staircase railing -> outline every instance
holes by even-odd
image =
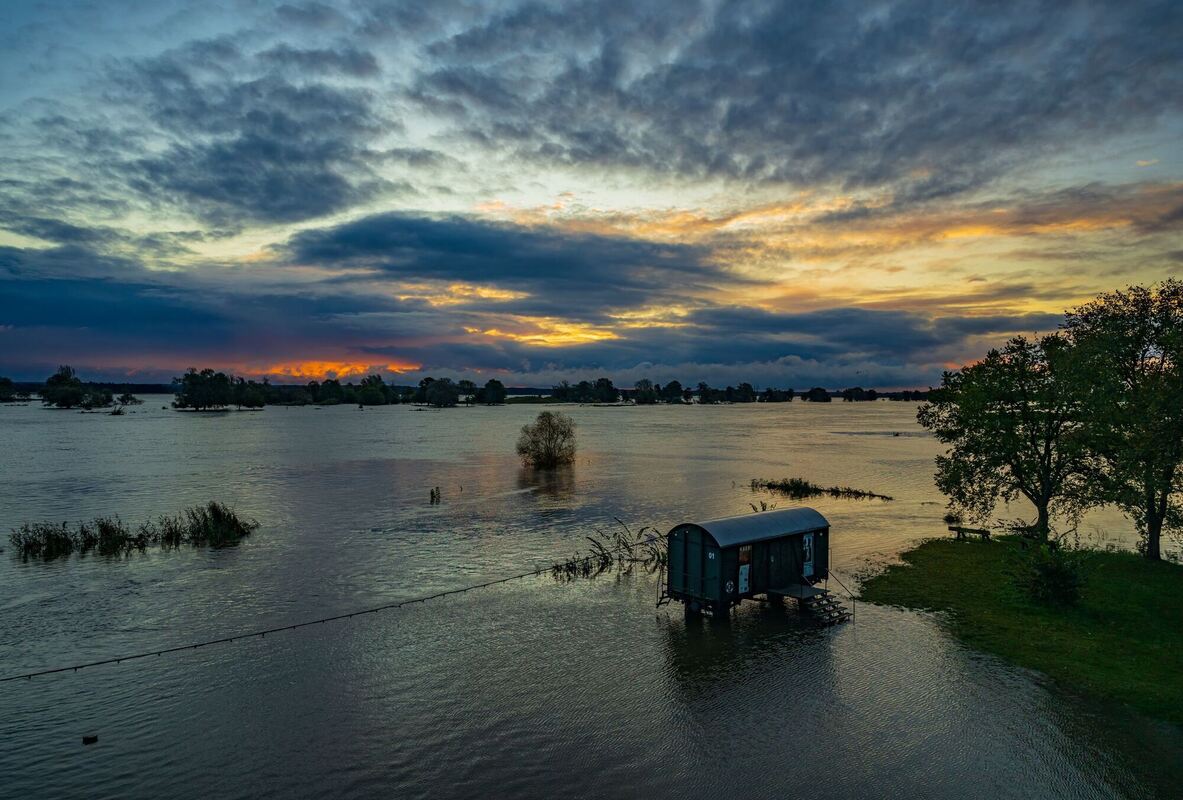
[[[846,593],[846,596],[850,599],[852,604],[851,613],[851,619],[854,623],[857,612],[857,601],[854,595],[839,577],[833,572],[827,571],[827,577],[832,576],[843,589]]]

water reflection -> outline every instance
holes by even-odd
[[[526,467],[520,467],[517,474],[517,484],[520,489],[533,491],[555,504],[569,504],[574,497],[576,489],[576,464],[569,464],[550,470],[538,470]]]

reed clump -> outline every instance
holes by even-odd
[[[258,528],[259,522],[241,516],[224,504],[212,501],[204,505],[191,507],[174,516],[164,515],[131,528],[118,517],[99,517],[72,528],[68,523],[27,523],[11,531],[10,540],[22,558],[45,560],[63,557],[75,552],[82,554],[93,552],[105,556],[124,556],[136,551],[142,552],[154,545],[166,550],[178,548],[183,545],[220,547],[235,544]]]
[[[573,580],[579,578],[593,578],[612,570],[624,575],[639,567],[651,573],[666,567],[668,559],[665,540],[656,528],[646,525],[634,533],[625,523],[617,519],[620,528],[608,532],[596,530],[593,535],[585,537],[590,546],[588,553],[577,552],[567,559],[551,566],[551,574],[557,580]]]
[[[776,480],[768,480],[752,479],[751,484],[752,491],[764,490],[778,493],[794,499],[801,499],[825,495],[842,498],[853,499],[878,499],[886,501],[894,500],[891,496],[840,486],[823,487],[802,478],[793,477]]]

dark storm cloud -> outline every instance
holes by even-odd
[[[311,2],[307,3],[283,4],[276,8],[276,15],[281,21],[294,26],[317,29],[340,27],[347,23],[347,18],[340,11],[322,3]]]
[[[281,67],[294,68],[310,74],[341,74],[356,77],[370,77],[381,73],[381,67],[373,54],[348,46],[344,46],[337,49],[301,49],[282,44],[257,54],[257,58],[266,63]]]
[[[376,215],[331,228],[304,231],[294,236],[281,252],[297,263],[322,265],[330,268],[365,267],[393,278],[467,282],[532,293],[531,297],[498,307],[519,314],[560,315],[570,319],[593,319],[606,310],[640,306],[655,299],[672,299],[697,292],[726,277],[724,271],[708,263],[709,251],[699,247],[507,225],[459,217],[431,218],[392,213]]]
[[[386,128],[397,131],[398,125],[373,111],[373,96],[368,90],[307,81],[296,83],[275,72],[253,77],[231,76],[226,69],[241,55],[232,43],[212,42],[122,66],[117,73],[120,100],[136,106],[173,141],[160,155],[141,158],[131,164],[130,186],[147,196],[173,200],[207,220],[221,224],[237,219],[277,222],[302,220],[347,208],[372,196],[384,184],[372,173],[366,141]]]
[[[1014,166],[1049,152],[1067,135],[1077,138],[1132,129],[1166,111],[1178,111],[1183,93],[1183,52],[1165,31],[1183,31],[1183,6],[1169,2],[1108,4],[1010,3],[989,5],[928,0],[871,5],[853,2],[674,4],[658,8],[605,2],[526,4],[438,43],[430,50],[436,62],[417,81],[415,96],[438,112],[450,115],[475,140],[514,148],[522,157],[563,163],[638,167],[685,176],[719,176],[760,181],[834,182],[854,187],[896,184],[900,198],[920,203],[976,187]]]

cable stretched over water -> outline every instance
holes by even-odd
[[[269,634],[293,630],[404,607],[462,593],[539,575],[552,570],[553,565],[501,578],[435,593],[431,595],[388,603],[355,611],[217,638],[203,641],[77,664],[0,677],[0,683],[21,680],[30,680],[35,677],[67,672],[76,672],[82,669],[160,656],[257,637],[264,637]],[[603,558],[602,554],[593,554],[580,559],[574,559],[576,564]],[[631,543],[604,552],[617,554],[636,545]]]

